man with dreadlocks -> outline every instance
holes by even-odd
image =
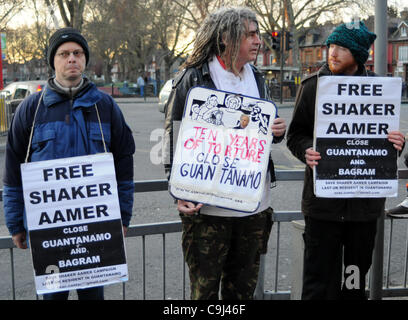
[[[266,248],[272,224],[270,203],[271,195],[270,185],[274,180],[274,175],[268,176],[259,210],[249,214],[181,200],[177,200],[177,208],[180,213],[183,227],[182,246],[185,259],[189,267],[191,290],[191,299],[217,299],[221,282],[221,295],[223,299],[252,299],[257,282],[260,254],[266,253]],[[168,101],[166,119],[166,139],[169,146],[170,163],[165,166],[166,172],[170,173],[173,149],[173,123],[182,119],[186,97],[190,88],[197,86],[237,93],[258,98],[269,99],[269,93],[262,74],[251,64],[256,58],[261,43],[256,15],[248,8],[222,8],[207,17],[198,32],[192,54],[183,66],[184,70],[173,80],[173,88]],[[274,144],[280,142],[284,137],[286,126],[284,119],[276,118],[271,126]],[[273,164],[270,160],[269,170],[273,173]]]

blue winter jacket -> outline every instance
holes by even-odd
[[[135,143],[130,129],[126,123],[122,113],[117,105],[110,96],[100,91],[88,79],[84,78],[84,83],[78,93],[73,97],[57,88],[51,78],[48,82],[35,119],[34,133],[30,150],[29,162],[39,161],[94,154],[104,152],[102,137],[95,107],[95,103],[98,109],[107,150],[113,154],[115,167],[122,221],[124,227],[129,225],[132,212],[134,187],[133,178],[133,155],[135,151]],[[9,130],[6,151],[5,169],[3,179],[4,184],[3,193],[4,210],[6,223],[10,233],[14,235],[27,229],[26,224],[20,166],[25,160],[33,118],[40,98],[41,91],[28,97],[18,106]]]

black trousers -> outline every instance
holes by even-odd
[[[376,232],[376,220],[367,222],[336,222],[319,220],[309,217],[305,217],[305,231],[303,235],[305,243],[302,300],[307,300],[318,299],[322,300],[359,299],[366,299],[365,290],[366,283],[365,278],[371,264]],[[344,256],[344,270],[342,264]]]

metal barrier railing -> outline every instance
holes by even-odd
[[[262,256],[260,274],[255,296],[258,299],[290,299],[290,285],[286,285],[283,291],[280,287],[279,279],[282,274],[280,269],[281,261],[280,251],[281,247],[281,223],[286,223],[296,220],[301,220],[303,217],[300,211],[278,211],[273,214],[274,225],[272,235],[276,234],[276,246],[275,250],[269,249],[267,256]],[[169,265],[166,261],[166,238],[168,234],[181,232],[181,221],[170,221],[170,222],[135,225],[129,227],[126,238],[141,237],[142,243],[142,299],[146,299],[146,237],[153,235],[162,235],[162,240],[162,299],[166,299],[166,269]],[[390,221],[390,227],[388,235],[387,258],[386,264],[387,268],[382,293],[384,297],[397,297],[408,296],[407,280],[408,268],[408,232],[404,251],[405,255],[404,271],[404,280],[400,285],[396,286],[394,280],[394,286],[390,287],[390,271],[393,231],[393,221]],[[11,285],[12,299],[16,299],[16,278],[14,260],[14,251],[15,247],[12,242],[11,237],[0,237],[0,250],[9,250],[10,254]],[[135,181],[135,193],[163,191],[167,190],[168,185],[167,180],[153,180],[149,181]],[[304,170],[277,170],[276,175],[278,181],[303,181],[304,174]],[[274,256],[275,265],[274,272],[266,274],[273,275],[272,283],[274,288],[271,290],[265,290],[265,266]],[[182,290],[180,299],[186,299],[186,268],[184,263],[182,263]],[[399,171],[399,179],[408,179],[408,169],[403,169]],[[122,283],[122,298],[126,300],[126,284]],[[288,270],[284,270],[286,279],[290,275]],[[0,201],[2,201],[2,190],[0,190]]]
[[[5,101],[5,99],[3,95],[0,95],[0,135],[3,134],[7,133],[9,126],[10,118],[9,109],[8,111],[9,106],[8,105]]]

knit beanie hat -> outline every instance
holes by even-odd
[[[368,30],[361,20],[358,24],[354,22],[339,25],[329,36],[326,41],[326,45],[335,44],[344,47],[348,48],[354,57],[356,61],[359,65],[364,65],[368,58],[369,54],[369,50],[372,44],[377,36],[373,33]]]
[[[70,27],[65,27],[67,28],[62,28],[58,30],[50,37],[49,41],[49,45],[47,51],[47,59],[48,63],[53,70],[55,70],[54,65],[54,57],[59,46],[67,42],[75,42],[79,44],[83,49],[85,54],[86,60],[86,66],[89,61],[89,50],[88,43],[78,30]]]

